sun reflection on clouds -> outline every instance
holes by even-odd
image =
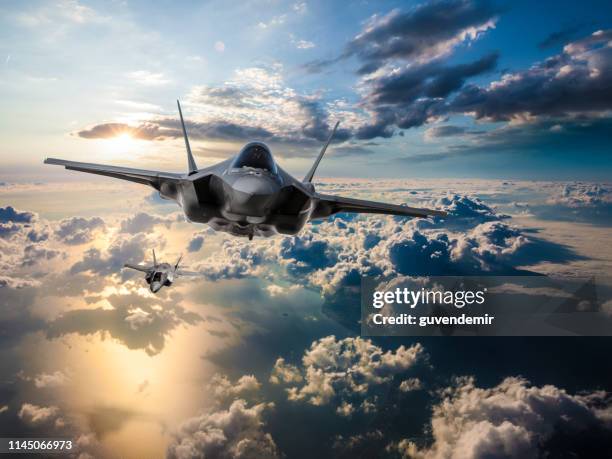
[[[384,251],[388,243],[371,237],[374,232],[412,247],[413,223],[385,217],[345,218],[308,227],[300,237],[249,241],[236,240],[175,219],[176,208],[151,200],[151,191],[135,188],[129,202],[116,199],[127,187],[115,183],[88,191],[99,206],[89,220],[69,221],[84,236],[75,241],[56,231],[62,220],[81,215],[80,208],[71,209],[58,220],[48,219],[43,205],[34,220],[0,241],[11,248],[10,257],[19,265],[21,249],[32,229],[46,228],[47,239],[36,237],[36,247],[59,250],[66,255],[4,273],[35,280],[40,287],[0,288],[0,319],[12,324],[9,336],[0,335],[0,363],[6,375],[26,374],[11,387],[16,398],[0,401],[10,412],[25,403],[41,408],[57,406],[58,414],[69,426],[79,424],[79,435],[91,435],[106,457],[119,450],[124,457],[162,457],[176,430],[187,420],[208,413],[217,413],[209,388],[215,373],[225,373],[232,382],[252,373],[264,384],[278,356],[299,358],[315,340],[332,334],[340,338],[348,333],[344,321],[348,300],[339,301],[343,310],[331,310],[328,302],[349,280],[360,259],[376,263],[390,263]],[[328,183],[321,187],[343,194],[349,189],[362,196],[383,195],[387,201],[441,199],[451,188],[469,193],[476,188],[499,192],[505,215],[514,192],[526,184],[502,185],[498,183],[380,182],[351,180]],[[150,293],[141,275],[120,270],[124,262],[146,263],[154,246],[162,260],[175,260],[182,251],[189,270],[208,269],[202,279],[182,279],[156,296]],[[492,222],[501,226],[497,212],[473,199],[452,197],[450,210],[481,227]],[[423,243],[417,254],[429,247],[432,232],[446,231],[454,238],[458,231],[421,224]],[[67,208],[75,193],[61,184],[55,197]],[[41,205],[35,193],[21,201],[20,210],[33,210],[27,202]],[[196,234],[204,238],[203,245],[195,252],[186,251]],[[524,191],[534,200],[533,190],[557,190],[532,184]],[[87,224],[94,216],[104,219],[104,226]],[[601,239],[606,229],[594,227],[593,232]],[[262,402],[269,396],[262,387]],[[135,220],[139,212],[149,215]],[[223,269],[232,264],[241,269]],[[375,244],[366,255],[362,250]],[[282,411],[282,401],[274,400]]]

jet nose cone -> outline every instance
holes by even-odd
[[[226,211],[238,215],[257,217],[261,217],[266,215],[275,201],[280,186],[268,177],[261,175],[246,175],[236,179],[231,185],[230,195],[226,206]]]
[[[276,191],[276,187],[273,181],[272,181],[266,177],[259,175],[247,175],[237,179],[232,186],[235,191],[249,195],[268,195],[272,194]]]
[[[152,284],[151,282],[150,288],[153,293],[156,293],[161,289],[162,285],[160,282],[153,282]]]

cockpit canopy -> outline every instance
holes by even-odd
[[[277,172],[277,166],[268,147],[264,144],[259,142],[251,142],[243,147],[230,166],[233,169],[239,169],[244,167],[263,170],[276,174]]]

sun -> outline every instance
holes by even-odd
[[[128,133],[120,133],[122,134],[102,140],[103,148],[106,154],[112,157],[118,157],[125,154],[135,153],[139,148],[139,142]]]

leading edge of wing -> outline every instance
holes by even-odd
[[[53,158],[45,158],[44,164],[59,165],[63,166],[67,169],[112,177],[139,183],[153,185],[160,180],[179,180],[182,176],[181,174],[157,171],[144,170],[140,169],[106,165],[71,161]]]
[[[384,203],[358,199],[316,193],[314,197],[319,200],[321,204],[330,206],[331,214],[342,212],[369,213],[373,213],[408,216],[426,218],[426,217],[435,216],[443,217],[447,215],[447,212],[439,210],[409,207],[409,206]]]

